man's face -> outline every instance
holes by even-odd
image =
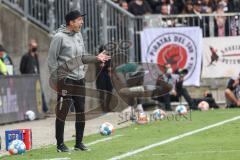
[[[162,5],[161,10],[161,14],[164,15],[168,15],[168,6],[166,5]]]
[[[30,48],[31,52],[36,52],[37,50],[38,45],[37,44],[35,41],[32,41],[30,44]]]
[[[195,11],[200,12],[201,12],[201,5],[197,4],[196,3],[193,7]]]
[[[84,20],[83,17],[78,17],[78,18],[72,21],[70,21],[70,24],[74,32],[80,32],[80,30],[83,24],[84,24]]]
[[[127,2],[123,2],[122,4],[122,8],[126,10],[128,10],[128,3]]]

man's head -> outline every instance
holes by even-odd
[[[38,45],[35,39],[31,39],[29,42],[29,52],[31,52],[35,53],[37,50]]]
[[[201,12],[202,5],[202,1],[198,0],[196,1],[195,1],[193,5],[193,9],[198,12]]]
[[[128,10],[128,3],[126,1],[122,1],[121,3],[120,1],[120,5],[123,9]]]
[[[85,14],[81,14],[78,10],[73,10],[75,11],[71,11],[65,15],[65,18],[66,24],[72,31],[76,32],[80,32],[80,30],[84,22],[83,16],[85,16]]]
[[[192,12],[193,10],[193,4],[192,0],[187,0],[186,3],[185,7],[186,5],[186,11],[188,12]]]
[[[164,4],[161,6],[161,14],[164,15],[168,15],[169,11],[168,13],[169,9],[168,11],[168,5]]]

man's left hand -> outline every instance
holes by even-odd
[[[104,63],[112,58],[110,57],[112,56],[106,55],[106,51],[105,50],[96,56],[97,60],[98,60]]]

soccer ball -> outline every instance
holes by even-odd
[[[103,123],[100,127],[100,133],[103,135],[108,136],[106,135],[110,135],[114,132],[114,128],[112,124],[108,122]]]
[[[209,104],[205,101],[201,101],[198,105],[198,109],[202,110],[200,111],[205,111],[209,110]]]
[[[159,109],[157,109],[153,111],[152,115],[154,120],[158,120],[163,119],[166,115],[166,114],[163,110]]]
[[[179,104],[181,105],[179,105],[175,108],[175,112],[180,115],[184,115],[187,114],[187,108],[183,105]]]
[[[9,153],[12,155],[22,154],[25,153],[26,149],[26,147],[23,141],[19,140],[15,140],[11,142],[8,149]]]
[[[30,120],[31,121],[36,119],[36,115],[35,114],[32,110],[28,110],[25,114],[24,116],[26,120]]]
[[[149,121],[149,119],[146,113],[144,112],[140,112],[138,113],[137,122],[139,124],[147,124]]]

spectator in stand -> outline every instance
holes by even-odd
[[[233,0],[218,0],[218,4],[217,2],[218,5],[222,5],[223,7],[224,12],[234,12],[235,10],[234,4]]]
[[[182,12],[184,14],[194,14],[193,9],[193,5],[192,0],[188,0],[185,2],[185,6]]]
[[[202,9],[201,13],[212,13],[214,8],[214,4],[212,0],[202,0]]]
[[[212,1],[213,0],[202,0],[201,9],[201,13],[205,14],[209,14],[213,12],[214,5]],[[209,34],[209,17],[205,16],[207,17],[203,17],[203,21],[202,23],[204,36],[209,36],[210,32]]]
[[[227,89],[225,91],[225,95],[227,102],[227,107],[238,107],[236,106],[240,107],[240,72],[237,78],[230,78],[227,85]]]
[[[160,11],[161,15],[165,15],[163,16],[169,15],[169,9],[167,4],[162,4],[164,5],[161,5]]]
[[[201,1],[198,0],[193,3],[192,2],[191,0],[187,0],[185,5],[186,5],[183,11],[184,14],[193,14],[197,15],[197,16],[185,18],[184,20],[184,24],[186,24],[188,26],[200,26],[202,29],[202,22],[201,9],[202,5]]]
[[[240,12],[240,4],[239,0],[236,0],[233,2],[234,8],[235,6],[234,11],[236,12]]]
[[[202,1],[201,0],[197,0],[197,1],[193,3],[193,11],[196,15],[200,15],[202,10]]]
[[[171,18],[162,18],[161,26],[166,27],[174,27],[175,25],[175,20]],[[161,6],[160,13],[161,15],[166,16],[170,14],[168,5],[166,4],[162,4]]]
[[[214,27],[215,26],[214,30],[215,32],[215,36],[220,36],[218,37],[227,36],[229,35],[229,31],[228,22],[226,16],[217,15],[215,18],[215,23]],[[219,5],[218,3],[217,9],[215,13],[218,14],[224,14],[224,8],[225,6],[220,3]]]
[[[130,12],[135,15],[139,15],[150,14],[152,13],[152,10],[149,4],[146,0],[134,0],[130,2],[129,5],[129,12]]]
[[[153,13],[158,13],[155,11],[159,10],[159,6],[161,6],[162,2],[162,0],[150,0],[148,1],[153,11]],[[158,6],[158,10],[157,8]]]
[[[168,15],[177,14],[181,13],[183,9],[184,5],[185,4],[181,1],[183,0],[177,0],[179,1],[175,0],[162,0],[160,5],[158,5],[155,9],[155,13],[159,13],[159,10],[160,12],[162,6],[165,5],[167,6]]]
[[[181,0],[169,0],[169,2],[170,14],[177,14],[181,13],[184,7],[184,2]]]
[[[128,3],[125,1],[120,1],[119,3],[120,7],[124,8],[122,9],[128,10],[129,8]]]

